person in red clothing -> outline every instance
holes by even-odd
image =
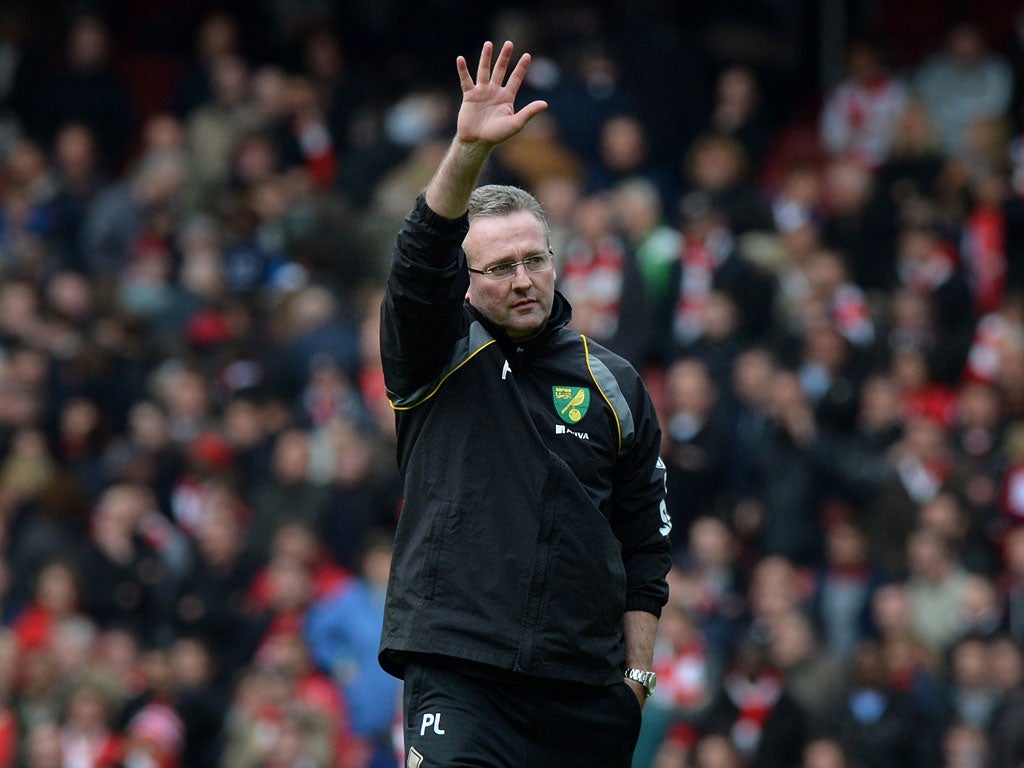
[[[312,581],[313,599],[319,599],[335,594],[346,586],[353,575],[337,564],[325,550],[312,528],[300,521],[293,521],[281,525],[275,532],[270,547],[270,562],[282,558],[299,563],[310,570]],[[268,568],[264,568],[255,578],[249,598],[256,607],[263,608],[268,606],[270,598],[270,576]]]
[[[23,612],[16,617],[11,626],[22,649],[36,649],[49,645],[55,627],[63,620],[79,614],[79,596],[78,575],[70,563],[60,560],[54,560],[41,568],[36,578],[32,599]]]
[[[66,714],[61,725],[60,737],[64,755],[64,768],[113,768],[121,763],[123,755],[122,737],[112,728],[113,710],[112,704],[103,688],[95,682],[85,679],[71,693],[67,706]]]

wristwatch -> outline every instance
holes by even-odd
[[[624,673],[624,677],[639,683],[642,685],[648,697],[652,696],[657,684],[657,675],[652,671],[646,671],[634,668],[627,668]]]

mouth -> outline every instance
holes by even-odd
[[[521,301],[517,301],[512,306],[512,312],[523,313],[532,311],[537,305],[537,299],[522,299]]]

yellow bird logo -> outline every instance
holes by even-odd
[[[590,398],[589,387],[552,386],[552,390],[554,407],[559,416],[568,424],[575,425],[584,417],[588,409]]]

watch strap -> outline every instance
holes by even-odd
[[[652,671],[643,670],[635,668],[627,668],[624,672],[624,677],[639,683],[643,686],[647,696],[649,696],[654,692],[657,681],[657,675]]]

